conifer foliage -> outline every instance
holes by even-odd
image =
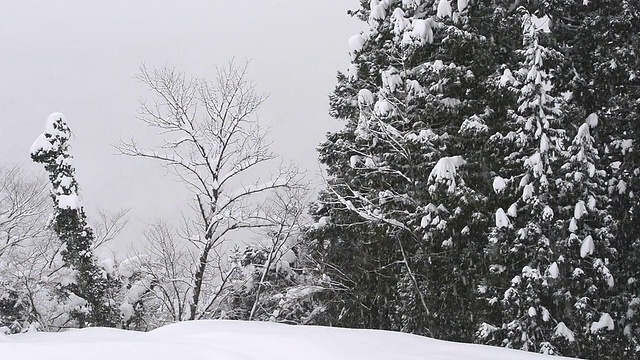
[[[476,168],[485,148],[480,141],[487,133],[486,119],[491,117],[490,100],[482,85],[492,73],[486,66],[495,63],[488,53],[499,46],[489,40],[484,25],[475,19],[491,15],[487,6],[468,10],[466,2],[459,2],[455,9],[446,1],[385,1],[364,2],[353,14],[369,24],[369,30],[350,38],[352,64],[346,74],[338,74],[338,85],[331,98],[331,115],[346,122],[344,130],[329,134],[328,141],[320,146],[320,160],[328,166],[328,187],[313,210],[319,225],[311,232],[321,260],[330,276],[348,290],[338,290],[338,300],[331,303],[341,324],[399,330],[449,339],[471,341],[473,332],[475,294],[472,286],[478,273],[484,232],[488,217],[477,210],[486,199],[486,174]]]
[[[338,76],[338,84],[330,99],[330,115],[345,122],[344,129],[329,134],[319,148],[320,161],[327,166],[327,186],[311,209],[316,222],[308,234],[320,268],[334,282],[335,297],[327,300],[327,311],[339,325],[399,330],[451,340],[473,341],[545,353],[584,357],[637,355],[638,347],[637,255],[640,248],[637,227],[638,160],[635,149],[639,100],[637,49],[640,26],[637,1],[625,0],[611,2],[530,1],[514,2],[476,1],[363,0],[352,15],[367,23],[369,29],[349,38],[351,66]]]
[[[53,113],[48,117],[44,133],[40,135],[31,147],[31,156],[34,162],[44,164],[52,186],[51,197],[55,206],[54,215],[50,225],[61,242],[61,253],[64,266],[61,271],[67,274],[56,288],[64,309],[80,327],[91,326],[116,326],[119,321],[119,313],[111,296],[112,292],[118,288],[118,280],[113,278],[97,265],[93,252],[94,235],[92,230],[87,224],[86,217],[78,196],[79,186],[75,178],[75,169],[73,165],[73,158],[69,151],[69,143],[71,132],[62,113]]]

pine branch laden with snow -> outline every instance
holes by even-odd
[[[462,156],[454,156],[450,157],[444,157],[440,159],[432,170],[428,178],[429,183],[433,184],[429,188],[429,190],[432,194],[436,189],[438,184],[442,184],[446,186],[449,193],[452,193],[456,191],[457,171],[458,168],[466,163],[466,162]]]

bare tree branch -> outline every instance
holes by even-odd
[[[305,188],[306,184],[299,169],[292,165],[270,165],[279,157],[269,149],[271,144],[267,138],[268,131],[259,125],[256,112],[268,97],[258,92],[254,84],[247,79],[248,63],[237,64],[232,60],[227,65],[217,68],[214,80],[188,76],[172,67],[151,71],[143,64],[137,77],[153,94],[154,102],[141,101],[139,119],[159,132],[160,143],[150,148],[140,146],[134,139],[122,140],[116,147],[120,154],[157,160],[193,193],[193,216],[184,222],[185,238],[195,247],[198,254],[191,265],[192,277],[189,305],[189,319],[195,319],[212,310],[214,300],[223,294],[205,289],[206,279],[213,270],[211,264],[221,245],[234,233],[242,229],[254,229],[278,226],[265,214],[264,199],[279,189]],[[205,293],[214,294],[206,306],[202,306]],[[268,171],[272,173],[264,180],[255,175]],[[221,283],[226,283],[227,277],[219,272]]]

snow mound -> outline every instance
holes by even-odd
[[[88,359],[96,360],[129,359],[143,360],[186,359],[249,360],[292,360],[296,359],[317,360],[331,359],[338,360],[354,359],[381,360],[393,359],[414,360],[434,359],[447,360],[523,360],[547,359],[542,355],[495,347],[447,342],[409,334],[372,330],[360,330],[311,326],[293,326],[275,323],[230,321],[194,321],[169,325],[147,333],[103,328],[90,328],[59,333],[29,333],[7,336],[0,341],[0,353],[7,359],[38,359],[61,360]]]

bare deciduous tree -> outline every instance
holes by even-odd
[[[255,298],[249,314],[249,320],[253,320],[260,305],[263,289],[268,273],[287,255],[297,246],[300,240],[309,197],[308,192],[304,189],[286,189],[288,190],[276,192],[273,197],[269,199],[269,207],[268,218],[275,226],[267,230],[264,237],[266,241],[264,245],[267,250],[267,257],[260,271],[260,278],[255,288]]]
[[[7,325],[14,332],[23,330],[33,324],[42,329],[56,329],[65,325],[66,320],[62,317],[58,304],[51,298],[54,288],[54,283],[60,275],[59,253],[61,245],[48,226],[48,215],[52,210],[49,199],[48,181],[44,178],[33,176],[17,166],[7,167],[1,166],[0,174],[0,299],[12,300],[4,304],[10,306],[9,313],[0,312],[0,326]]]
[[[28,177],[20,167],[0,167],[0,259],[10,248],[23,246],[25,242],[43,235],[46,231],[45,223],[41,219],[46,216],[49,210],[48,203],[48,189],[46,179]]]
[[[295,166],[280,164],[274,168],[271,164],[278,161],[278,157],[270,149],[266,130],[259,126],[256,113],[268,96],[256,91],[254,84],[247,79],[247,64],[239,66],[232,61],[223,67],[218,67],[215,79],[211,81],[195,77],[190,77],[174,69],[149,70],[142,66],[137,78],[148,86],[155,96],[153,104],[142,100],[140,119],[152,128],[159,130],[162,143],[158,146],[150,148],[141,147],[135,140],[122,141],[116,146],[121,154],[152,159],[160,162],[182,182],[186,185],[193,195],[195,216],[186,223],[185,236],[197,249],[198,255],[193,268],[189,307],[189,319],[196,319],[211,306],[211,299],[203,299],[203,286],[212,262],[222,243],[233,233],[243,229],[254,229],[273,225],[265,214],[264,202],[267,195],[277,189],[302,187],[301,174]],[[266,177],[259,175],[268,169],[270,174]]]
[[[131,325],[140,330],[147,330],[169,323],[185,320],[188,315],[188,301],[191,288],[191,267],[194,257],[188,243],[180,244],[177,233],[167,221],[160,219],[155,219],[144,232],[144,241],[139,249],[132,249],[127,259],[120,263],[119,267],[120,275],[125,278],[126,286],[129,290],[125,296],[121,310],[123,311],[126,328]],[[143,305],[146,311],[153,312],[152,318],[138,312],[139,305]]]
[[[102,210],[97,210],[97,219],[90,221],[95,234],[95,240],[93,244],[93,249],[95,250],[117,238],[126,226],[129,220],[127,216],[130,210],[131,209],[123,209],[113,212],[109,212]]]

